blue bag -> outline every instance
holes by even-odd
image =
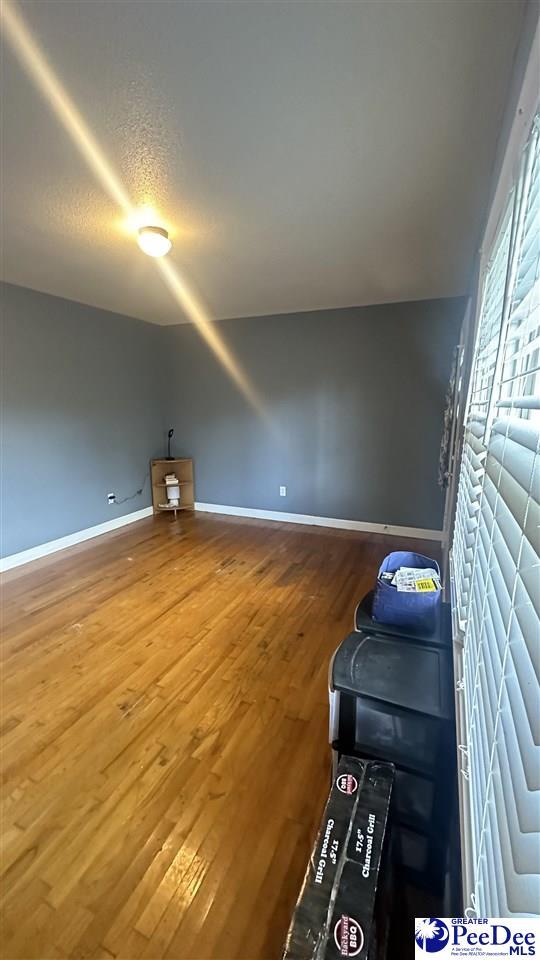
[[[417,568],[431,568],[436,570],[440,576],[440,568],[435,560],[413,552],[397,551],[386,556],[380,567],[374,594],[372,610],[372,618],[377,621],[403,627],[412,627],[420,631],[430,631],[435,628],[441,601],[441,589],[434,592],[400,592],[391,583],[381,580],[381,575],[386,572],[394,573],[402,566]]]

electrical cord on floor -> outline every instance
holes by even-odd
[[[137,489],[135,493],[121,499],[115,498],[114,503],[119,505],[132,500],[138,496],[142,495],[148,479],[148,475],[145,475],[143,482],[139,489]]]

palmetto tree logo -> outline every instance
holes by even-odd
[[[449,936],[448,928],[444,922],[436,918],[420,918],[415,920],[415,939],[418,946],[427,953],[434,953],[443,949],[448,942]]]

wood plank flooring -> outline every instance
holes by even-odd
[[[3,776],[1,949],[4,960],[62,958],[224,960],[235,958],[278,960],[329,785],[329,749],[327,743],[327,674],[329,657],[351,626],[355,602],[371,585],[379,560],[398,544],[394,538],[203,515],[150,519],[7,574],[3,594],[1,762]],[[428,554],[438,547],[425,543],[415,545]]]

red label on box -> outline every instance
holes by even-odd
[[[364,938],[362,929],[357,921],[353,918],[347,915],[342,915],[340,919],[335,926],[334,935],[335,942],[341,955],[347,957],[353,957],[359,954],[362,949],[364,942]]]
[[[336,784],[337,788],[343,793],[348,794],[353,794],[358,788],[358,782],[355,776],[351,774],[342,774],[337,777]]]

